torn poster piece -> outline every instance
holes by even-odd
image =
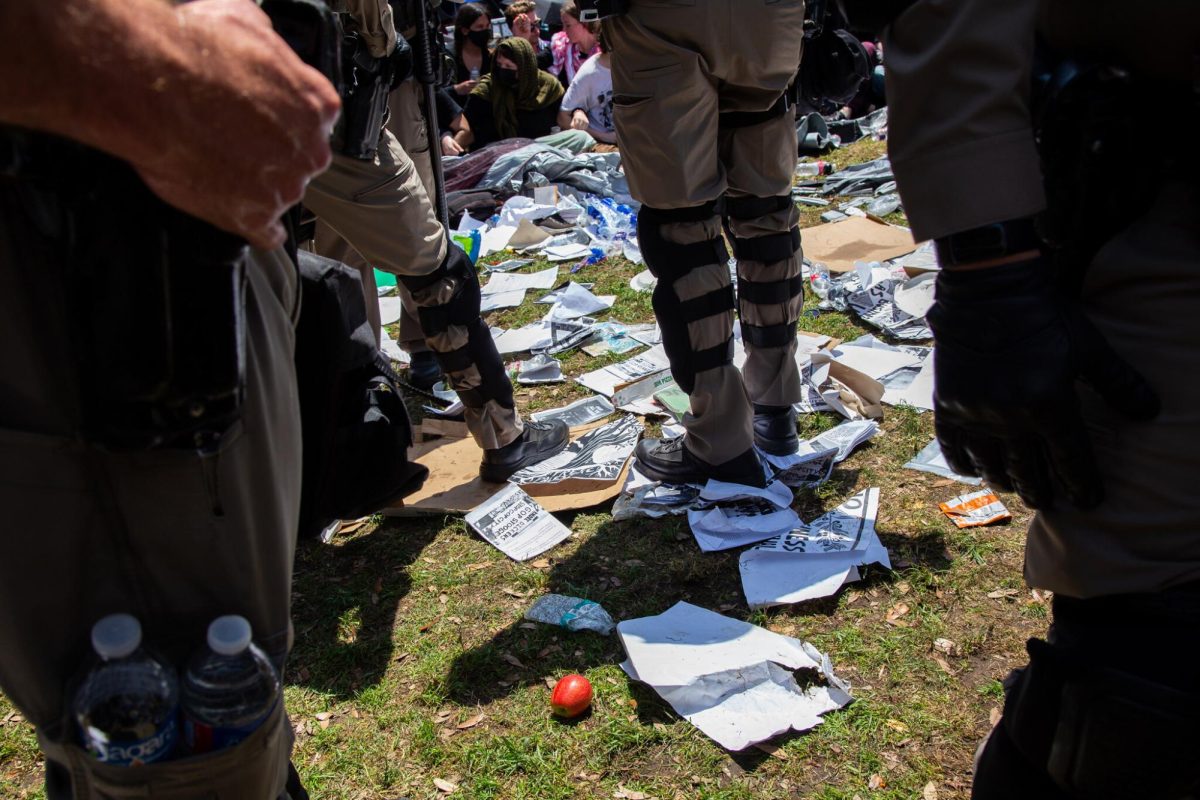
[[[744,593],[750,606],[759,607],[793,603],[832,595],[844,584],[860,579],[859,566],[877,562],[890,569],[890,559],[875,530],[880,490],[870,488],[851,497],[832,511],[815,520],[784,535],[770,539],[742,553],[738,561]]]
[[[908,368],[902,370],[903,376],[895,373],[880,379],[885,388],[882,402],[892,405],[908,405],[920,411],[928,411],[933,409],[934,372],[934,357],[928,357],[915,372]]]
[[[550,268],[534,273],[500,273],[492,275],[487,284],[483,286],[481,291],[484,296],[533,289],[551,289],[557,280],[558,268]]]
[[[712,612],[682,601],[660,615],[620,622],[616,630],[628,657],[621,667],[631,678],[649,684],[674,710],[727,750],[739,750],[790,730],[804,731],[822,723],[821,715],[847,705],[852,699],[849,685],[834,674],[830,659],[808,643]],[[820,680],[802,690],[792,672],[803,669],[817,672]]]
[[[623,416],[618,419],[586,434],[570,444],[560,453],[515,473],[509,480],[518,484],[554,484],[569,480],[580,480],[612,483],[619,478],[643,431],[643,424],[636,417]]]
[[[484,294],[481,299],[480,314],[507,308],[514,308],[520,306],[524,301],[526,292],[522,289],[517,291],[492,294]]]
[[[806,442],[802,442],[798,452],[787,456],[774,455],[758,449],[759,458],[773,470],[773,477],[793,489],[816,487],[829,479],[837,459],[838,448],[815,450]]]
[[[570,320],[598,313],[610,309],[615,301],[615,296],[605,296],[599,297],[580,285],[572,282],[560,293],[553,305],[544,318],[546,320]]]
[[[794,499],[790,489],[780,481],[774,481],[765,488],[752,487],[710,480],[701,492],[699,502],[688,514],[689,525],[701,551],[708,552],[722,550],[749,544],[786,533],[802,524],[800,518],[789,506]]]
[[[381,335],[382,341],[380,351],[391,360],[399,363],[403,365],[407,365],[411,363],[411,358],[410,354],[399,346],[398,342],[385,332]]]
[[[491,544],[514,560],[524,561],[542,553],[569,537],[572,531],[550,514],[518,486],[511,483],[465,516],[466,523]]]
[[[836,450],[835,463],[839,463],[847,458],[853,450],[870,439],[879,432],[879,424],[871,420],[857,420],[843,423],[809,440],[807,444],[813,451]]]
[[[843,344],[835,348],[831,353],[838,363],[849,367],[877,380],[888,374],[900,369],[920,364],[921,359],[912,354],[893,348],[864,347],[851,344]]]
[[[378,298],[380,320],[382,325],[390,325],[400,320],[403,312],[402,300],[399,296],[393,295]]]
[[[662,340],[661,328],[655,323],[653,324],[643,324],[626,326],[626,333],[629,337],[649,346],[661,344]]]
[[[1011,515],[993,492],[986,489],[953,498],[947,502],[939,503],[939,507],[959,529],[984,526],[1011,519]]]
[[[520,362],[517,377],[517,383],[524,385],[533,385],[562,382],[564,378],[559,360],[540,352],[529,359]]]
[[[556,287],[535,301],[535,304],[540,304],[553,305],[568,287],[574,281],[567,281]],[[578,283],[577,285],[589,290],[594,288],[595,283]]]
[[[592,318],[586,317],[573,320],[545,320],[541,322],[543,328],[548,328],[550,335],[550,343],[546,351],[552,354],[559,354],[573,349],[590,340],[598,323]]]
[[[625,361],[602,368],[585,374],[576,379],[582,385],[591,390],[610,398],[619,387],[645,376],[668,369],[669,364],[664,347],[660,344]]]
[[[514,329],[508,330],[495,337],[494,342],[500,355],[506,355],[531,351],[548,347],[550,343],[550,331],[539,321]]]
[[[677,420],[682,420],[690,410],[690,398],[684,391],[675,384],[654,393],[654,400],[671,414]]]
[[[873,285],[868,288],[849,291],[847,301],[850,308],[864,321],[899,339],[912,340],[930,339],[933,335],[923,318],[918,318],[901,310],[894,301],[894,293],[900,281],[895,278],[889,278]]]
[[[628,336],[624,325],[612,322],[606,322],[596,326],[593,336],[596,341],[583,347],[583,351],[589,355],[596,357],[613,354],[623,354],[643,346],[642,342]]]
[[[701,487],[685,484],[679,485],[651,483],[622,493],[615,502],[611,513],[614,521],[620,521],[637,517],[659,518],[670,515],[681,515],[688,512],[699,500]]]
[[[623,387],[614,393],[613,402],[620,410],[643,416],[663,415],[663,409],[654,399],[654,394],[676,385],[670,370],[663,370],[639,379]]]
[[[591,249],[588,245],[580,243],[553,245],[545,247],[542,252],[550,262],[558,262],[582,258],[584,258],[591,255]]]
[[[574,402],[564,407],[537,412],[529,416],[535,421],[561,420],[570,428],[578,427],[604,418],[614,413],[615,409],[608,399],[601,396],[592,396]]]
[[[494,265],[485,265],[485,269],[490,272],[498,272],[496,273],[508,272],[526,266],[534,262],[529,259],[509,259]]]
[[[938,441],[935,439],[903,466],[906,468],[931,473],[955,480],[962,483],[977,486],[982,484],[982,479],[978,477],[965,476],[958,474],[950,467],[943,454]]]

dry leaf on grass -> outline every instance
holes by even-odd
[[[494,563],[490,561],[486,561],[484,562],[480,562],[467,565],[467,571],[470,572],[478,571],[484,569],[485,569]]]
[[[868,788],[873,791],[877,791],[886,787],[886,782],[882,776],[874,773],[869,779],[868,784]]]
[[[938,792],[936,783],[930,781],[924,787],[922,793],[922,800],[938,800]]]
[[[776,759],[786,761],[789,757],[787,753],[780,746],[767,742],[754,743],[754,747],[759,750]]]
[[[546,569],[550,567],[550,563],[549,559],[542,558],[532,562],[530,566],[536,569]]]
[[[517,591],[507,587],[502,589],[502,592],[507,595],[520,599],[527,599],[532,593],[531,591],[523,592]]]
[[[910,607],[905,603],[899,603],[889,609],[886,614],[885,618],[887,623],[900,627],[908,627],[909,623],[900,619],[905,615],[909,613]]]
[[[988,599],[1015,598],[1019,593],[1017,589],[997,589],[987,594]]]
[[[341,521],[338,531],[338,533],[351,533],[358,530],[368,523],[369,523],[371,518],[369,516],[350,521]]]
[[[502,660],[518,668],[525,668],[525,665],[515,656],[510,653],[506,653],[502,655]]]
[[[902,733],[908,732],[909,728],[905,723],[895,719],[888,719],[884,724],[890,729]]]
[[[1002,710],[998,707],[993,707],[989,713],[989,719],[990,723],[993,727],[1000,723],[1002,716]]]
[[[952,676],[956,675],[957,673],[945,659],[938,655],[934,655],[933,659],[943,671]]]
[[[651,796],[639,791],[631,790],[626,788],[621,784],[617,791],[613,793],[613,797],[622,800],[651,800]]]
[[[464,730],[472,728],[478,725],[486,717],[482,712],[473,717],[460,723],[456,727],[460,730]]]
[[[458,785],[450,781],[439,778],[434,778],[433,782],[436,788],[441,792],[447,794],[453,793],[459,788]]]
[[[931,485],[932,488],[941,488],[949,486],[955,485],[958,481],[954,479],[945,478],[934,481]]]
[[[933,645],[934,649],[948,655],[952,655],[956,646],[955,642],[946,638],[938,638],[934,640]]]

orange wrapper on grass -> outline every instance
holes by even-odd
[[[551,696],[551,704],[554,714],[566,718],[570,718],[580,715],[590,706],[593,696],[592,686],[586,677],[578,674],[569,674],[560,679],[555,686]]]

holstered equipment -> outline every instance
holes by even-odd
[[[675,283],[696,268],[717,265],[725,271],[729,256],[721,236],[689,244],[679,244],[664,237],[662,226],[678,223],[699,223],[718,218],[717,202],[710,202],[700,206],[678,209],[659,209],[643,206],[638,215],[638,238],[646,264],[658,281],[652,296],[652,304],[661,328],[664,348],[669,358],[673,377],[683,391],[690,394],[694,390],[697,373],[733,363],[733,341],[731,333],[725,341],[708,348],[698,350],[692,347],[689,325],[724,312],[731,312],[735,305],[733,286],[727,279],[723,286],[685,301],[677,293]]]
[[[1090,800],[1184,800],[1200,788],[1200,772],[1195,765],[1195,754],[1200,746],[1200,728],[1196,723],[1200,710],[1200,695],[1185,692],[1112,667],[1073,658],[1069,651],[1032,638],[1027,644],[1031,662],[1008,691],[1002,723],[1016,746],[1031,763],[1044,767],[1056,784],[1070,796]]]
[[[333,145],[338,152],[353,158],[370,161],[375,158],[388,110],[388,96],[392,88],[395,63],[392,58],[379,58],[371,55],[366,43],[356,32],[344,34],[342,42],[343,87],[342,94],[342,115],[334,132]]]
[[[107,449],[129,451],[171,447],[213,453],[240,417],[245,384],[245,244],[240,240],[169,206],[154,196],[128,164],[71,142],[9,129],[0,131],[3,215],[27,227],[27,246],[40,248],[39,256],[60,271],[63,304],[73,340],[76,359],[79,434],[92,443]]]

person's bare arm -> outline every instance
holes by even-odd
[[[557,120],[558,127],[563,130],[569,130],[572,126],[572,112],[568,110],[565,109],[558,111]]]
[[[321,74],[306,66],[272,30],[269,19],[249,0],[201,0],[176,7],[158,0],[40,0],[30,3],[0,3],[0,122],[71,138],[130,162],[155,192],[167,202],[266,249],[280,245],[285,237],[279,216],[301,198],[307,181],[329,165],[328,137],[340,106],[336,91]]]
[[[588,127],[587,132],[595,139],[599,142],[607,144],[616,144],[616,136],[615,132],[608,132],[592,127]]]

